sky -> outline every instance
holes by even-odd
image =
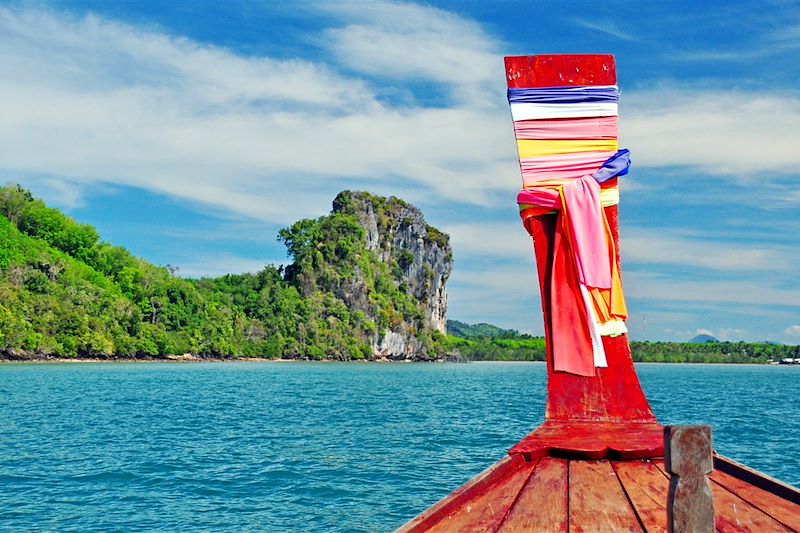
[[[723,340],[774,341],[800,345],[800,290],[796,266],[800,261],[800,5],[793,1],[687,2],[596,1],[280,2],[236,1],[0,1],[0,182],[18,183],[80,222],[96,226],[102,238],[158,265],[172,265],[187,278],[253,271],[288,260],[276,232],[293,221],[326,215],[337,192],[348,189],[400,197],[420,207],[429,223],[451,234],[455,263],[448,286],[449,318],[543,334],[531,240],[520,224],[515,200],[521,181],[506,94],[502,56],[556,53],[612,53],[616,58],[620,91],[620,146],[630,148],[634,165],[621,184],[620,224],[623,280],[632,339],[684,341],[702,332]]]

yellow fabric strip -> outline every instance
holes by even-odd
[[[618,148],[618,143],[616,139],[596,140],[539,140],[519,139],[517,142],[520,159],[559,155],[580,152],[616,152]]]
[[[619,190],[616,188],[609,188],[607,189],[601,189],[600,194],[601,207],[607,207],[619,204]],[[520,212],[521,212],[527,209],[543,207],[542,206],[527,204],[518,204]],[[557,206],[553,206],[553,213],[557,210]]]
[[[620,197],[618,188],[608,188],[606,189],[601,189],[600,194],[600,201],[602,206],[606,207],[619,204]]]

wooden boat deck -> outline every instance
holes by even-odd
[[[628,461],[571,459],[549,456],[526,462],[521,454],[512,454],[497,463],[401,528],[397,532],[549,532],[614,531],[657,532],[668,531],[666,506],[669,477],[660,458]],[[714,501],[717,532],[800,532],[800,492],[717,455],[714,470],[709,478]],[[748,479],[748,472],[759,479]]]

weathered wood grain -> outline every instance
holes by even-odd
[[[715,521],[712,493],[707,476],[713,470],[712,451],[712,439],[710,426],[675,425],[664,427],[665,470],[671,474],[666,505],[668,531],[679,533],[689,532],[696,533],[713,533]]]
[[[800,506],[800,489],[787,484],[755,470],[747,466],[715,453],[714,458],[714,470],[724,472],[749,484],[773,494],[783,499]]]
[[[791,529],[800,531],[800,506],[778,496],[747,483],[729,474],[716,470],[710,476],[712,481],[743,499]]]
[[[548,457],[541,460],[521,492],[517,500],[498,530],[503,533],[544,532],[568,532],[567,514],[568,494],[568,464],[566,459]]]
[[[569,530],[576,533],[585,532],[641,532],[642,528],[620,483],[609,461],[592,461],[576,460],[569,463]]]
[[[504,519],[514,501],[530,476],[537,463],[529,462],[520,465],[506,477],[502,479],[485,491],[472,498],[465,501],[450,514],[428,529],[432,533],[439,533],[472,532],[476,533],[494,531]]]
[[[519,468],[527,465],[522,456],[518,455],[508,455],[472,478],[441,500],[415,517],[395,531],[395,533],[418,533],[426,531],[445,517],[456,513],[460,507],[470,500],[481,494],[491,491],[492,487],[508,477]]]
[[[602,339],[609,367],[596,369],[596,375],[589,377],[554,371],[552,361],[553,338],[560,338],[555,322],[568,334],[576,322],[568,320],[573,308],[553,304],[552,296],[570,288],[568,272],[555,258],[557,217],[546,215],[531,218],[529,228],[532,234],[541,292],[547,350],[548,389],[544,424],[511,449],[510,455],[399,529],[398,532],[563,531],[585,532],[618,531],[665,531],[668,477],[662,464],[647,461],[633,462],[628,460],[658,457],[664,454],[662,427],[658,424],[642,390],[633,365],[626,335]],[[505,58],[508,88],[584,85],[611,85],[617,83],[613,55],[546,55]],[[770,498],[755,498],[752,505],[734,492],[746,490],[717,475],[710,487],[717,507],[716,526],[719,531],[785,531],[788,524],[777,522],[760,508],[784,509]],[[604,209],[619,261],[618,211],[616,205]]]
[[[614,56],[606,54],[594,54],[592,55],[555,55],[513,56],[505,57],[506,74],[508,86],[518,88],[545,87],[577,85],[616,85],[616,74]]]
[[[663,455],[663,426],[653,423],[626,423],[577,421],[571,422],[547,421],[512,448],[509,453],[523,453],[529,459],[535,459],[549,455],[556,455],[595,460],[607,458],[620,459],[637,459],[654,457]]]
[[[714,500],[715,512],[715,526],[717,531],[721,533],[740,533],[785,532],[791,530],[744,499],[730,492],[712,479],[710,486]],[[667,475],[661,464],[653,463]]]
[[[667,532],[667,526],[666,505],[669,480],[660,469],[649,460],[642,461],[612,461],[612,465],[641,523],[647,532]]]
[[[716,482],[712,481],[711,486],[715,504],[716,514],[716,529],[722,533],[745,532],[759,533],[768,532],[787,532],[791,530],[773,518],[740,497],[730,492]]]

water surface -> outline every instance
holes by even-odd
[[[228,363],[166,364],[0,364],[0,531],[387,531],[395,528],[498,459],[543,418],[546,373],[543,363],[411,364]],[[800,396],[800,367],[638,364],[643,388],[662,423],[711,423],[717,451],[794,485],[800,484],[800,415],[795,405]]]

